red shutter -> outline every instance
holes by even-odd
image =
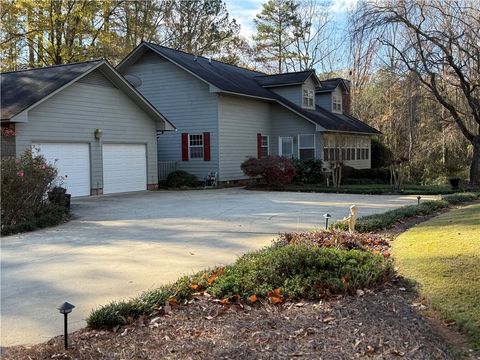
[[[210,132],[205,132],[203,133],[204,149],[204,161],[209,161],[211,160],[210,141]]]
[[[182,161],[187,161],[189,160],[188,151],[188,133],[183,133],[181,134],[182,148]]]
[[[261,133],[257,133],[257,155],[258,159],[261,159],[262,151],[262,137]]]

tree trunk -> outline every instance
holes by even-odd
[[[472,186],[479,187],[480,185],[480,135],[476,135],[473,140],[472,142],[473,148],[473,153],[472,160],[470,168],[470,183]]]

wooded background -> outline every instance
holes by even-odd
[[[384,133],[380,140],[391,149],[396,160],[403,161],[407,181],[419,183],[442,183],[452,177],[469,178],[472,185],[480,185],[480,1],[451,0],[360,1],[348,15],[347,30],[340,33],[328,1],[312,0],[267,0],[253,21],[257,30],[251,39],[241,37],[239,23],[229,15],[227,6],[220,0],[135,1],[109,0],[18,0],[2,0],[1,5],[0,59],[2,72],[105,57],[115,65],[142,41],[148,41],[233,64],[271,73],[302,70],[315,68],[320,78],[341,77],[351,80],[353,114]]]

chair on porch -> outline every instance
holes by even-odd
[[[217,172],[213,172],[213,171],[208,173],[205,179],[204,189],[213,189],[217,187]]]

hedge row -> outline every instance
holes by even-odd
[[[393,225],[400,220],[418,216],[428,215],[437,211],[450,205],[455,205],[469,202],[479,199],[479,193],[459,193],[457,194],[443,196],[442,200],[428,201],[424,201],[417,205],[412,205],[406,206],[380,214],[375,214],[361,217],[356,221],[355,229],[360,232],[371,232],[391,227]],[[336,229],[347,230],[349,226],[343,221],[339,221],[331,226]]]

